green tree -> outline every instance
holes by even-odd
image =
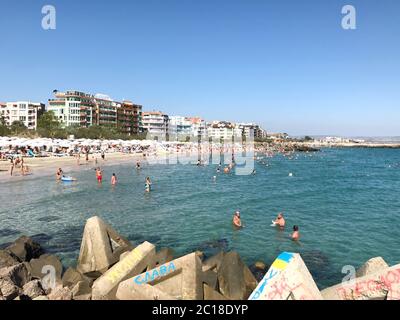
[[[28,129],[22,121],[15,121],[11,124],[10,128],[11,132],[16,135],[20,134],[26,131]]]
[[[310,141],[315,140],[313,138],[309,136],[305,136],[304,139],[304,141]]]

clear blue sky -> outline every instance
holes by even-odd
[[[144,106],[145,110],[159,109],[170,114],[202,116],[208,120],[257,121],[270,131],[284,131],[294,135],[312,134],[359,135],[400,135],[400,1],[396,0],[196,0],[146,0],[140,1],[62,0],[0,0],[0,101],[29,100],[46,102],[54,89],[65,90],[74,89],[95,93],[105,93],[118,100],[129,99]],[[53,4],[57,10],[57,30],[45,32],[41,27],[41,7],[46,4]],[[341,25],[341,8],[348,3],[357,8],[357,30],[342,30]]]

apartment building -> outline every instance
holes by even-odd
[[[191,122],[192,128],[192,135],[194,136],[198,136],[202,137],[206,135],[207,135],[207,129],[205,120],[199,117],[188,117],[190,118],[186,118]]]
[[[165,114],[160,111],[154,111],[150,112],[142,112],[142,122],[144,131],[149,135],[156,137],[160,137],[160,139],[165,139],[168,133],[169,127],[169,115]]]
[[[170,116],[169,119],[169,123],[168,130],[170,135],[174,135],[180,137],[187,137],[192,135],[192,123],[188,118],[181,116]]]
[[[37,129],[38,118],[44,113],[45,109],[45,105],[41,103],[35,103],[28,101],[18,101],[16,102],[9,102],[0,104],[0,116],[5,120],[5,124],[9,126],[12,125],[13,122],[18,121],[22,122],[28,129],[33,130]]]
[[[242,131],[242,135],[247,138],[253,137],[254,139],[259,138],[259,139],[264,138],[266,134],[264,130],[257,124],[253,123],[241,123],[237,125]]]
[[[241,138],[242,136],[242,130],[235,124],[230,122],[224,121],[214,121],[208,125],[207,132],[208,137],[215,139],[219,139],[230,140],[234,137],[237,138]]]
[[[142,106],[134,103],[130,101],[123,101],[121,105],[117,110],[117,124],[121,131],[129,135],[136,135],[143,132],[142,117]]]
[[[47,110],[54,112],[55,116],[64,127],[74,126],[83,127],[88,127],[94,124],[96,119],[94,116],[95,106],[94,96],[90,94],[78,91],[71,91],[73,90],[64,92],[54,91],[55,98],[48,100]]]

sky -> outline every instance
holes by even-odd
[[[239,122],[257,122],[270,132],[286,132],[292,135],[388,136],[400,136],[400,1],[394,0],[159,0],[128,1],[74,0],[0,0],[0,101],[30,100],[37,102],[47,102],[54,89],[107,94],[116,100],[128,99],[142,105],[145,110],[160,110],[171,115],[200,116],[208,120],[225,120]],[[341,27],[343,5],[353,5],[356,10],[356,30],[346,30]],[[42,29],[43,5],[53,5],[56,9],[56,30]]]

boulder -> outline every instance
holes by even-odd
[[[204,296],[204,300],[227,300],[225,297],[211,287],[205,283],[203,284]]]
[[[45,293],[39,280],[32,280],[23,286],[23,294],[31,299],[33,299],[45,294]]]
[[[220,292],[228,299],[235,300],[242,300],[247,299],[249,295],[256,285],[256,281],[254,277],[251,273],[247,266],[243,263],[239,256],[237,252],[229,252],[224,255],[219,267],[217,270],[219,287]]]
[[[49,271],[55,276],[56,282],[61,283],[61,276],[63,268],[62,264],[58,257],[48,254],[43,254],[39,258],[33,259],[28,263],[27,262],[27,267],[30,272],[32,276],[38,279],[42,279],[48,275]]]
[[[376,257],[369,260],[362,266],[356,271],[356,276],[357,278],[365,276],[369,274],[372,274],[379,271],[383,271],[385,269],[389,268],[389,266],[384,260],[382,257]]]
[[[17,256],[16,256],[11,252],[4,250],[0,250],[0,269],[4,268],[5,267],[9,267],[20,263],[21,262]]]
[[[133,247],[128,240],[119,235],[113,228],[98,217],[96,216],[87,220],[84,231],[79,256],[77,270],[84,274],[95,277],[105,273],[112,265],[118,262],[122,253],[133,249]]]
[[[73,287],[72,292],[73,300],[90,300],[92,295],[92,290],[87,281],[80,281]]]
[[[201,261],[199,257],[193,253],[169,262],[154,269],[143,273],[124,281],[119,284],[116,295],[117,299],[123,300],[127,300],[146,299],[144,300],[163,299],[194,300],[203,300],[203,275]]]
[[[0,278],[0,297],[3,297],[5,301],[6,300],[12,300],[19,296],[20,292],[20,288],[17,287],[12,281],[8,279]]]
[[[130,254],[124,255],[123,259],[108,270],[99,278],[93,283],[92,300],[114,300],[119,283],[125,280],[141,273],[145,270],[154,262],[156,249],[154,245],[148,242],[144,242],[129,253]]]
[[[67,287],[71,289],[79,282],[83,281],[87,282],[88,286],[91,287],[93,283],[93,279],[86,276],[81,273],[75,269],[71,267],[70,266],[65,272],[62,278],[62,283],[63,287]]]
[[[19,263],[21,264],[11,266],[6,268],[0,269],[0,279],[3,279],[11,282],[18,287],[21,288],[32,279],[29,272],[24,263]]]
[[[268,270],[267,266],[262,262],[256,262],[256,263],[251,265],[249,268],[252,273],[257,281],[260,282],[263,278],[267,272]]]
[[[12,253],[20,259],[20,261],[24,261],[29,262],[32,258],[37,258],[44,253],[44,252],[40,245],[32,240],[31,238],[25,236],[21,236],[23,237],[18,238],[15,242],[6,248],[6,249]]]
[[[339,284],[325,289],[321,292],[324,299],[329,300],[400,300],[400,264],[391,267],[382,269],[372,273],[368,273],[367,275],[348,281]]]
[[[48,295],[48,299],[51,300],[72,300],[72,293],[70,289],[66,288],[64,288],[60,285],[59,285],[52,289],[50,294]]]
[[[271,266],[267,273],[250,296],[248,300],[322,300],[322,296],[312,277],[300,255],[295,253],[283,252],[277,258]]]

